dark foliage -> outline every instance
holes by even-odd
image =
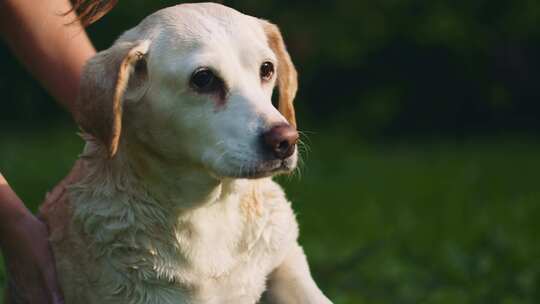
[[[469,134],[494,134],[506,132],[535,133],[540,130],[540,109],[538,83],[540,79],[540,25],[540,2],[532,0],[514,1],[465,1],[421,1],[413,0],[353,1],[349,0],[327,1],[259,1],[236,0],[222,2],[246,13],[269,19],[280,25],[301,75],[301,89],[297,100],[304,125],[316,127],[312,122],[346,127],[364,136],[373,137],[389,135],[463,136]],[[26,121],[39,124],[50,118],[56,118],[61,112],[31,78],[23,70],[5,47],[0,47],[0,88],[4,97],[0,121]],[[122,31],[134,25],[143,17],[160,8],[178,3],[174,1],[121,1],[112,12],[88,30],[98,49],[107,48]]]

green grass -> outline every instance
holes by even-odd
[[[540,303],[540,220],[540,144],[530,139],[519,139],[510,137],[472,140],[462,142],[444,141],[433,143],[395,143],[363,144],[352,136],[336,137],[329,133],[310,135],[309,148],[300,177],[282,177],[278,180],[284,185],[297,213],[301,228],[301,241],[309,258],[315,277],[324,291],[338,304],[388,303],[465,304],[509,304]],[[82,147],[82,143],[75,135],[74,128],[53,127],[42,130],[21,131],[0,139],[0,169],[23,199],[34,211],[46,192],[66,173]]]

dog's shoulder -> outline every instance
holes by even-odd
[[[263,214],[269,216],[274,222],[274,224],[280,224],[280,221],[275,221],[279,219],[287,221],[285,226],[292,226],[289,228],[297,228],[295,216],[290,202],[287,198],[281,186],[270,178],[264,178],[259,180],[249,181],[243,185],[240,194],[240,207],[246,217],[261,217]]]
[[[81,161],[77,161],[68,175],[47,194],[44,201],[40,207],[39,214],[40,218],[44,220],[48,227],[51,240],[53,241],[58,241],[66,237],[71,221],[72,207],[68,192],[68,188],[82,177],[83,166]]]
[[[278,262],[281,260],[281,252],[285,252],[291,246],[296,243],[299,232],[297,221],[290,202],[287,198],[281,186],[270,178],[253,181],[243,190],[240,206],[246,218],[247,222],[253,221],[253,227],[258,227],[261,231],[257,234],[261,237],[256,241],[264,248],[269,251],[268,254],[273,254]]]

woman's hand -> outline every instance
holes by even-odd
[[[24,206],[22,202],[15,194],[0,173],[0,245],[8,271],[9,285],[7,292],[8,303],[49,304],[59,304],[64,302],[57,281],[54,260],[48,240],[48,234],[46,225],[30,213]]]

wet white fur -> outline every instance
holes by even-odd
[[[150,42],[147,58],[149,79],[147,83],[126,93],[122,136],[117,156],[107,159],[107,149],[88,136],[83,156],[84,177],[69,189],[73,220],[67,236],[54,246],[59,272],[67,303],[93,304],[122,303],[198,304],[257,303],[265,289],[269,303],[331,303],[318,288],[311,277],[305,256],[297,242],[298,228],[292,209],[281,188],[268,177],[253,179],[242,178],[258,170],[273,172],[275,165],[261,161],[257,148],[261,132],[273,125],[287,121],[272,105],[270,100],[274,83],[260,84],[259,65],[266,60],[276,62],[276,57],[267,44],[264,32],[258,20],[217,4],[198,4],[172,7],[157,12],[123,35],[117,42],[146,40]],[[188,85],[190,75],[200,66],[211,66],[224,78],[229,89],[224,105],[220,107],[214,97],[195,93]],[[296,167],[296,152],[286,161],[287,171]]]

